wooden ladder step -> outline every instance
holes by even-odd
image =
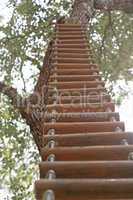
[[[85,49],[84,48],[88,49],[88,45],[85,43],[81,44],[54,44],[53,47],[56,48],[69,48],[67,49],[72,48],[72,49],[75,48],[79,48],[83,49],[81,48]]]
[[[78,95],[80,96],[73,96],[70,95],[66,96],[57,96],[56,99],[56,104],[60,104],[79,103],[85,104],[86,103],[100,103],[107,102],[111,102],[111,98],[110,95],[98,95],[100,96],[96,95],[97,96],[93,95],[85,96]],[[55,97],[52,97],[54,98],[49,97],[47,103],[48,104],[53,104],[54,100],[55,102]]]
[[[62,58],[58,57],[56,59],[56,57],[52,59],[52,62],[63,63],[79,63],[77,64],[82,63],[89,64],[92,60],[93,59],[85,58],[66,58],[60,57]]]
[[[46,148],[46,147],[42,149],[41,153],[43,161],[45,161],[48,157],[49,155],[53,155],[54,153],[56,161],[96,161],[105,160],[103,161],[112,160],[128,160],[129,153],[132,152],[133,152],[133,145],[103,145],[105,146],[99,145],[101,146],[94,146],[78,147],[60,147],[50,148],[52,149]]]
[[[77,146],[81,146],[79,147],[85,146],[89,146],[102,145],[106,146],[107,145],[118,145],[122,144],[123,140],[125,140],[126,139],[129,144],[133,144],[133,133],[127,132],[93,132],[95,133],[88,132],[90,133],[85,133],[63,134],[56,134],[52,136],[47,135],[43,135],[43,138],[44,146],[46,146],[50,140],[55,141],[55,146],[65,147]]]
[[[62,112],[104,112],[108,109],[110,109],[113,113],[115,110],[115,106],[113,102],[107,102],[103,103],[82,103],[60,104],[50,105],[50,104],[46,106],[46,110],[49,112],[52,112],[52,110],[55,110],[60,113],[60,112],[64,113]]]
[[[85,29],[83,27],[79,26],[62,26],[58,25],[57,28],[57,30],[64,31],[65,30],[71,32],[69,31],[75,30],[73,31],[77,30],[81,31],[85,31]]]
[[[65,33],[63,32],[68,33],[66,32],[70,33],[74,33],[72,32],[80,34],[80,32],[86,33],[84,32],[86,32],[85,29],[79,28],[67,28],[63,27],[65,28],[57,28],[56,32],[61,33]]]
[[[62,70],[66,69],[70,69],[78,71],[76,70],[81,69],[79,70],[83,69],[82,70],[94,69],[98,71],[99,69],[97,65],[96,64],[88,63],[90,64],[80,63],[81,64],[75,63],[77,64],[73,63],[52,63],[52,64],[53,67],[57,67],[59,69],[64,69]]]
[[[56,38],[55,43],[58,43],[61,44],[59,43],[63,44],[61,43],[66,44],[76,44],[74,43],[79,44],[86,43],[86,42],[85,38],[81,38],[83,39],[74,39],[76,40],[71,39],[63,40],[57,39]]]
[[[72,34],[78,35],[82,35],[83,34],[85,38],[86,36],[86,32],[83,30],[75,30],[77,29],[69,31],[68,30],[60,31],[59,28],[56,32],[56,38],[58,38],[58,35],[74,35]]]
[[[55,52],[54,54],[55,58],[56,56],[59,57],[63,58],[61,57],[66,58],[78,58],[76,57],[81,58],[91,58],[94,56],[92,54],[86,53],[83,54],[79,53],[64,53],[58,52],[60,53]]]
[[[74,35],[76,34],[73,35],[69,33],[70,34],[66,33],[65,36],[63,32],[63,34],[59,34],[59,32],[57,32],[54,38],[56,39],[65,40],[70,40],[70,39],[74,40],[81,39],[85,39],[86,35],[84,33],[77,35],[78,34]]]
[[[84,180],[78,179],[64,179],[50,180],[42,179],[38,181],[37,180],[35,184],[36,198],[38,200],[42,200],[45,191],[50,189],[54,191],[55,193],[55,198],[59,200],[89,200],[87,199],[96,200],[106,200],[116,200],[116,199],[120,200],[133,199],[133,179],[128,179],[123,179],[82,179]]]
[[[61,161],[56,161],[51,163],[49,162],[41,162],[39,166],[40,170],[40,174],[41,178],[45,178],[48,171],[51,170],[55,171],[56,173],[56,178],[58,179],[67,178],[99,178],[133,178],[133,162],[131,161],[81,161],[83,162],[77,161],[67,161],[69,162]]]
[[[87,48],[82,49],[84,48],[62,48],[64,47],[57,48],[57,46],[54,46],[53,49],[53,51],[65,53],[86,53],[91,52],[91,50]]]
[[[53,113],[55,114],[48,113],[45,115],[45,119],[47,122],[51,120],[53,118],[57,120],[57,122],[80,122],[85,121],[90,122],[88,121],[92,122],[103,121],[108,121],[114,118],[115,118],[116,121],[119,121],[120,120],[119,113],[117,112],[102,112],[96,113],[98,112],[92,113],[94,112],[89,113],[91,112],[80,113],[70,112],[72,113],[67,113],[63,112],[65,113]]]
[[[55,72],[59,75],[94,75],[94,73],[99,73],[99,70],[97,69],[86,69],[88,70],[84,69],[56,69],[58,70],[53,70],[53,72]]]
[[[82,28],[80,24],[70,23],[59,23],[57,26],[57,27],[62,28],[71,28],[69,27],[76,28]]]
[[[107,92],[105,87],[96,88],[96,87],[94,88],[78,88],[62,89],[58,89],[58,94],[64,96],[68,96],[68,94],[71,94],[72,96],[77,95],[79,95],[79,93],[82,95],[86,94],[87,95],[96,95],[101,94],[101,95],[106,93]],[[48,93],[51,94],[53,94],[54,90],[54,89],[53,87],[49,87]]]
[[[47,133],[49,129],[55,129],[57,135],[58,134],[63,134],[68,133],[66,134],[79,133],[96,132],[115,132],[118,127],[123,131],[124,131],[125,127],[123,122],[116,121],[118,122],[74,122],[70,123],[68,122],[60,123],[60,122],[52,124],[52,123],[45,122],[44,127],[44,133]]]
[[[52,81],[56,79],[58,81],[63,81],[61,82],[66,81],[70,81],[68,82],[73,81],[93,81],[97,79],[101,80],[101,76],[99,75],[68,75],[70,76],[65,75],[61,76],[57,75],[57,76],[52,75],[49,80],[50,81]]]
[[[81,81],[72,81],[70,82],[50,82],[49,85],[51,87],[56,87],[58,89],[64,89],[68,88],[66,89],[77,88],[85,88],[83,89],[88,88],[99,87],[100,84],[100,87],[103,87],[105,83],[102,81],[83,81],[85,82]]]

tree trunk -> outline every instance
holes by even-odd
[[[133,13],[133,0],[95,0],[94,3],[94,5],[95,9],[104,10],[111,10],[109,11],[114,10],[122,10],[127,12],[131,12],[132,11]]]
[[[95,9],[102,10],[110,10],[108,11],[115,10],[120,10],[124,11],[128,13],[133,12],[133,0],[75,0],[73,7],[72,16],[71,14],[71,19],[76,23],[80,23],[84,25],[88,25],[87,24],[89,20],[92,16],[94,12]]]
[[[82,0],[84,1],[80,0],[75,0],[73,7],[73,10],[71,16],[72,21],[76,23],[80,23],[85,26],[89,23],[88,22],[92,16],[94,12],[94,7],[93,0]]]

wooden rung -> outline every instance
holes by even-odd
[[[52,63],[53,68],[54,67],[57,67],[59,69],[69,69],[76,70],[77,71],[79,67],[80,71],[81,69],[84,70],[85,69],[86,70],[94,68],[94,69],[98,71],[99,69],[97,65],[95,64],[89,64],[91,63],[87,64],[81,63],[83,64],[79,63],[81,64],[69,63],[62,63],[64,64],[56,63]]]
[[[58,76],[59,75],[90,75],[94,73],[99,73],[99,70],[97,69],[86,69],[88,70],[84,69],[58,69],[55,71],[54,69],[53,72],[56,72]]]
[[[55,62],[60,63],[79,63],[77,64],[82,63],[89,64],[92,60],[93,59],[85,58],[65,58],[61,57],[63,58],[56,57],[58,58],[53,58],[52,61],[53,62],[57,63]]]
[[[100,87],[104,87],[105,83],[102,81],[83,81],[85,82],[81,81],[72,81],[70,82],[51,82],[49,83],[49,87],[56,87],[58,89],[64,89],[79,88],[84,88],[85,91],[87,89],[85,88],[90,88],[99,87],[100,84]]]
[[[69,96],[67,95],[75,96],[75,95],[79,96],[79,94],[84,95],[96,95],[100,94],[101,95],[106,93],[106,91],[107,93],[106,88],[102,87],[98,88],[76,88],[62,89],[58,89],[58,93],[56,94],[63,96]],[[53,95],[54,91],[54,87],[49,87],[48,92],[49,96],[52,95]]]
[[[57,39],[56,38],[55,43],[58,43],[61,44],[59,43],[63,44],[61,43],[66,44],[70,44],[68,43],[72,44],[76,44],[74,43],[79,44],[77,43],[81,44],[86,42],[85,38],[81,38],[83,39],[74,39],[76,40],[71,39],[63,40]]]
[[[72,81],[70,82],[51,82],[50,81],[49,86],[54,87],[56,86],[57,89],[63,89],[78,88],[84,88],[85,91],[87,89],[85,88],[89,88],[98,87],[100,84],[100,86],[104,86],[106,84],[102,81],[83,81],[85,82],[81,81]]]
[[[80,27],[59,27],[61,26],[57,27],[56,31],[62,32],[67,31],[65,32],[69,31],[67,32],[75,31],[79,31],[77,32],[84,31],[85,33],[86,30]]]
[[[73,48],[71,49],[76,48],[82,48],[80,49],[84,48],[82,49],[87,48],[88,50],[88,46],[85,42],[84,44],[54,44],[53,47],[56,48]]]
[[[120,145],[123,139],[126,139],[129,144],[133,144],[133,133],[127,132],[99,132],[95,133],[88,132],[90,133],[85,133],[63,134],[56,134],[52,136],[47,135],[43,135],[43,143],[44,147],[47,145],[50,140],[54,140],[57,147],[60,146],[60,147],[78,146],[82,147],[83,146],[88,146],[105,145]]]
[[[115,111],[115,107],[114,103],[110,102],[108,104],[108,102],[106,103],[82,103],[64,104],[48,105],[47,104],[46,109],[48,112],[52,112],[52,110],[56,110],[58,112],[63,112],[61,113],[66,112],[105,112],[108,107],[113,113]]]
[[[50,123],[44,123],[44,134],[46,134],[47,133],[49,129],[55,129],[57,135],[58,134],[63,134],[67,133],[70,134],[75,133],[79,133],[96,132],[110,132],[115,131],[115,130],[118,126],[123,132],[124,130],[124,123],[122,122],[118,122],[119,121],[115,122],[77,122],[67,123],[69,122],[59,123],[60,122],[52,124]]]
[[[88,103],[100,103],[111,102],[111,99],[110,95],[94,95],[84,96],[78,95],[80,96],[68,96],[62,97],[64,96],[58,96],[56,99],[56,104],[68,104],[71,103],[69,104],[73,103],[71,104],[76,103],[83,103],[81,104]],[[55,98],[53,98],[49,97],[47,101],[47,104],[53,104],[53,103],[55,100]]]
[[[81,49],[83,48],[66,48],[60,47],[62,48],[57,48],[57,46],[54,46],[53,49],[53,51],[65,53],[86,53],[91,52],[91,50],[87,48]]]
[[[49,189],[53,190],[55,193],[55,198],[59,200],[89,200],[87,199],[95,200],[93,199],[102,200],[113,200],[120,199],[118,200],[133,199],[133,179],[83,179],[84,180],[78,179],[64,179],[50,180],[42,179],[40,180],[35,182],[36,199],[38,200],[42,200],[45,191]]]
[[[56,32],[66,32],[64,33],[69,32],[69,33],[74,32],[79,32],[77,33],[84,32],[85,34],[85,29],[83,29],[80,27],[81,28],[77,27],[76,28],[70,27],[71,28],[62,27],[64,28],[60,27],[62,28],[58,27],[56,30]]]
[[[44,162],[48,157],[49,155],[54,154],[56,159],[56,161],[93,161],[93,160],[97,161],[104,160],[104,161],[109,160],[128,160],[128,157],[129,153],[133,151],[133,145],[113,145],[107,146],[109,145],[102,146],[94,146],[78,147],[57,147],[49,149],[50,148],[43,148],[41,152],[42,158]]]
[[[67,40],[73,39],[74,40],[81,39],[85,39],[85,37],[86,37],[84,33],[83,34],[77,35],[73,34],[75,35],[67,34],[63,35],[65,34],[59,34],[61,35],[57,34],[53,37],[56,39],[65,40],[69,39]]]
[[[54,75],[50,77],[49,81],[54,81],[56,79],[58,81],[93,81],[97,79],[101,80],[101,76],[99,75],[71,75],[67,76],[67,75],[60,76],[56,76],[56,78]]]
[[[73,24],[67,25],[64,24],[60,25],[60,23],[57,27],[57,29],[61,29],[59,30],[65,29],[69,29],[67,30],[71,29],[75,29],[76,30],[77,29],[84,30],[85,32],[85,28],[84,28],[79,25],[71,25]]]
[[[61,23],[57,24],[57,27],[64,28],[70,28],[68,27],[77,28],[82,28],[80,24],[76,23],[78,24],[72,23]]]
[[[97,112],[93,113],[93,112],[78,113],[72,112],[74,113],[67,113],[63,112],[65,113],[57,113],[53,114],[47,113],[45,116],[45,120],[48,122],[49,121],[53,118],[54,118],[58,121],[56,122],[77,122],[88,121],[92,122],[96,121],[94,122],[101,121],[108,121],[112,118],[115,118],[116,121],[119,121],[120,120],[119,115],[119,113],[113,112],[103,112],[95,113]]]
[[[133,178],[133,162],[131,161],[81,161],[83,162],[77,161],[67,161],[69,162],[61,161],[56,161],[56,162],[49,163],[51,162],[41,162],[39,166],[40,170],[40,174],[41,178],[45,178],[46,175],[49,170],[49,169],[54,171],[56,172],[56,176],[57,180],[59,178],[84,178]]]
[[[77,35],[84,35],[85,38],[86,36],[85,31],[83,30],[77,30],[69,32],[70,31],[61,31],[57,30],[56,32],[56,36],[58,39],[58,35],[74,35],[72,34]]]
[[[78,58],[76,57],[81,58],[89,58],[93,57],[93,55],[88,53],[89,54],[85,53],[84,54],[76,53],[56,53],[55,51],[54,56],[62,57],[60,58],[64,57],[65,58]]]

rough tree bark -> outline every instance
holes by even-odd
[[[72,13],[71,16],[71,20],[76,23],[80,23],[85,26],[89,23],[88,22],[93,15],[94,11],[94,1],[92,0],[75,0],[73,7]]]
[[[133,12],[133,0],[75,0],[74,2],[73,9],[71,17],[72,18],[74,22],[78,23],[79,21],[82,24],[86,25],[91,17],[92,17],[95,9],[102,10],[100,11],[104,11],[109,10],[107,11],[116,10],[120,10],[124,11],[128,13]]]
[[[133,0],[95,0],[94,3],[94,5],[95,9],[106,10],[111,10],[109,11],[114,10],[122,10],[128,13],[133,12]]]
[[[0,82],[0,92],[7,96],[11,99],[12,103],[16,109],[20,112],[23,118],[26,119],[26,123],[30,126],[34,139],[37,145],[39,150],[40,150],[43,145],[42,137],[45,120],[45,117],[46,107],[45,107],[48,96],[47,97],[48,85],[48,79],[51,71],[51,67],[52,49],[53,42],[51,41],[48,47],[48,49],[45,55],[43,66],[40,72],[40,74],[36,85],[33,94],[32,94],[27,98],[23,98],[18,94],[16,89],[13,88],[8,86],[2,82]],[[106,10],[123,10],[127,12],[131,12],[131,9],[133,12],[133,0],[75,0],[71,16],[71,20],[75,23],[80,23],[86,25],[91,17],[92,17],[95,9]]]

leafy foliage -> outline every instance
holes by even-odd
[[[39,69],[41,68],[45,50],[53,32],[53,28],[52,24],[54,20],[58,18],[60,13],[64,14],[69,5],[67,1],[62,0],[60,1],[52,1],[46,2],[48,1],[22,0],[24,1],[14,1],[10,1],[9,4],[13,9],[11,18],[7,25],[0,27],[0,31],[3,36],[0,42],[1,51],[0,52],[0,56],[2,59],[0,60],[1,74],[4,74],[4,79],[8,82],[14,82],[15,78],[20,78],[24,83],[25,78],[24,71],[26,72],[28,71],[24,69],[31,64],[34,72],[29,74],[31,74],[31,78],[35,78],[37,73],[39,73]],[[17,75],[17,77],[14,77],[14,74]],[[30,76],[26,79],[29,80]]]
[[[1,185],[2,187],[6,187],[9,191],[9,196],[11,196],[11,199],[15,200],[26,199],[33,199],[33,193],[31,192],[33,189],[33,185],[31,185],[34,181],[37,175],[37,162],[39,161],[39,157],[38,152],[28,128],[25,124],[21,119],[20,116],[14,113],[14,109],[10,106],[8,105],[9,103],[7,99],[5,102],[1,103],[1,109],[0,114],[1,118],[0,129],[0,159],[1,165],[0,172],[1,176],[0,179]]]
[[[97,61],[100,64],[103,75],[105,79],[105,80],[109,80],[112,85],[112,81],[115,82],[119,79],[123,79],[126,81],[133,80],[133,76],[132,72],[133,66],[133,46],[131,41],[133,41],[133,14],[125,14],[127,13],[113,11],[112,13],[108,12],[102,13],[96,13],[96,14],[92,20],[91,24],[92,30],[91,28],[90,33],[92,44],[94,48]]]

